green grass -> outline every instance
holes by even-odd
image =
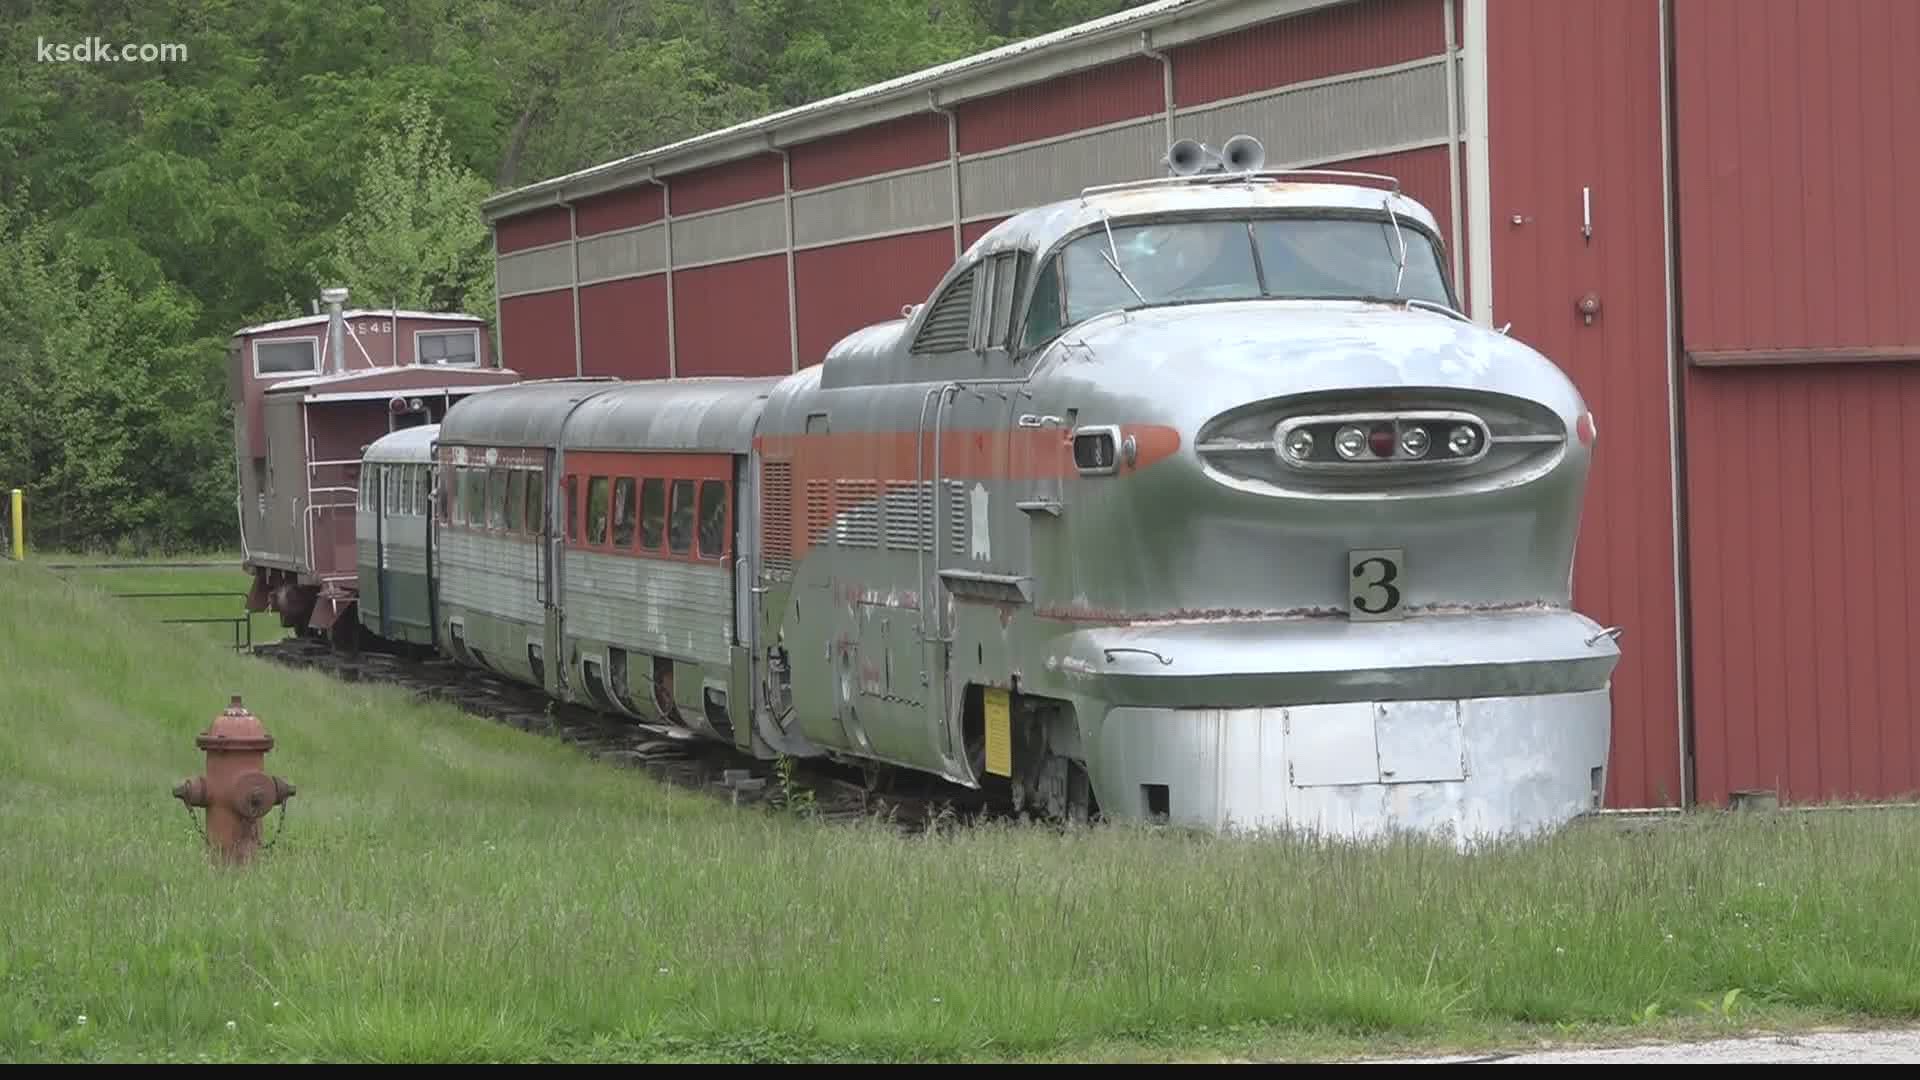
[[[11,1060],[941,1059],[1303,1057],[1554,1038],[1608,1039],[1755,1024],[1867,1023],[1920,1015],[1920,891],[1914,888],[1920,819],[1892,812],[1708,818],[1638,833],[1595,827],[1469,857],[1413,842],[1366,850],[1111,827],[1069,835],[1008,826],[917,837],[729,807],[587,759],[565,745],[374,686],[348,685],[234,656],[214,642],[127,622],[124,604],[30,566],[0,565],[0,851],[0,1058]],[[244,871],[215,870],[171,787],[203,767],[192,739],[237,692],[278,740],[267,767],[298,786],[277,845]]]
[[[241,568],[240,556],[217,553],[169,560],[131,560],[99,555],[67,555],[35,552],[29,564],[58,564],[59,569],[46,568],[64,579],[115,594],[167,594],[220,593],[216,596],[152,595],[126,599],[127,617],[233,646],[237,627],[230,623],[164,623],[160,620],[194,618],[229,619],[249,618],[253,643],[258,644],[280,639],[290,633],[271,610],[248,614],[244,602],[252,580]],[[240,644],[246,644],[246,629],[239,628]],[[129,562],[142,562],[138,568],[129,568]]]

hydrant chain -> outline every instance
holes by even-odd
[[[230,704],[195,741],[206,754],[205,774],[176,784],[173,793],[184,805],[191,818],[193,807],[205,808],[208,816],[201,836],[227,863],[245,863],[260,846],[260,820],[278,804],[282,819],[269,848],[284,829],[287,804],[296,791],[293,785],[264,771],[264,758],[275,742],[255,716],[243,707],[240,695],[232,696]]]

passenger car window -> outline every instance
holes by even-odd
[[[478,467],[467,467],[464,474],[462,497],[465,507],[465,520],[467,524],[477,527],[483,527],[485,523],[485,500],[486,470]]]
[[[637,511],[635,496],[635,480],[628,477],[617,478],[615,485],[612,544],[618,549],[630,549],[633,544]]]
[[[545,497],[544,470],[535,468],[528,475],[527,485],[526,524],[528,534],[541,535],[544,527],[544,501]]]
[[[715,480],[705,480],[700,487],[699,524],[699,554],[703,557],[721,558],[725,553],[725,525],[727,512],[725,483]]]
[[[591,545],[602,545],[606,543],[609,514],[609,486],[607,476],[595,476],[590,479],[587,510],[586,542]]]
[[[508,488],[505,527],[509,532],[519,532],[524,511],[525,493],[525,474],[519,470],[513,470],[508,473]]]
[[[666,510],[665,481],[656,477],[642,481],[641,549],[656,551],[660,549],[665,529]]]
[[[506,526],[506,506],[508,471],[500,468],[488,469],[488,513],[487,522],[490,528],[503,530]]]
[[[689,552],[692,546],[695,517],[695,482],[690,479],[673,481],[672,505],[669,529],[669,546],[672,553],[681,554]]]

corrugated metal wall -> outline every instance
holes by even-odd
[[[582,375],[610,375],[628,378],[663,378],[669,374],[670,362],[666,312],[667,308],[666,279],[662,273],[643,277],[625,278],[581,287],[580,296]]]
[[[1920,52],[1920,7],[1906,0],[1778,0],[1768,3],[1678,0],[1674,13],[1676,150],[1686,443],[1693,696],[1700,798],[1717,804],[1734,791],[1764,788],[1792,801],[1906,796],[1920,786],[1920,745],[1913,719],[1920,686],[1909,659],[1920,642],[1920,571],[1910,569],[1920,478],[1906,465],[1910,433],[1920,429],[1920,264],[1904,255],[1920,245],[1920,220],[1901,205],[1900,179],[1920,175],[1920,150],[1913,138],[1920,99],[1912,58]]]
[[[1395,64],[1442,53],[1445,45],[1444,7],[1438,0],[1362,0],[1291,18],[1179,47],[1173,51],[1175,102],[1184,107],[1334,75]],[[1288,157],[1283,148],[1269,148],[1282,160]],[[1210,137],[1224,140],[1231,132]]]
[[[833,343],[860,327],[899,317],[902,305],[922,302],[953,262],[953,240],[950,227],[939,230],[804,250],[796,254],[795,263],[800,367],[820,363]],[[864,288],[847,288],[851,281],[861,282]]]
[[[1662,187],[1660,9],[1658,0],[1490,0],[1488,22],[1490,179],[1494,325],[1512,324],[1511,335],[1539,349],[1569,372],[1596,416],[1599,438],[1574,574],[1574,603],[1603,624],[1624,626],[1623,657],[1613,685],[1614,731],[1606,800],[1612,806],[1670,806],[1682,800],[1675,583],[1665,235]],[[1591,291],[1602,308],[1589,326],[1575,305]],[[1592,238],[1582,235],[1587,203],[1592,207]]]
[[[502,298],[500,323],[501,349],[504,363],[526,378],[544,378],[576,375],[571,292],[567,291],[550,291]]]
[[[673,307],[677,355],[677,372],[679,376],[784,374],[790,370],[789,327],[787,317],[785,256],[754,259],[675,271]]]

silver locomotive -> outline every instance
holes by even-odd
[[[1184,142],[1168,153],[1173,176],[1095,188],[1003,221],[958,258],[924,303],[847,336],[819,364],[779,378],[529,382],[469,398],[446,415],[437,440],[436,633],[450,654],[578,702],[719,738],[761,755],[816,755],[931,773],[1058,817],[1158,818],[1212,828],[1287,826],[1346,836],[1444,828],[1461,837],[1549,829],[1599,804],[1608,754],[1615,635],[1571,608],[1571,567],[1596,428],[1579,392],[1548,358],[1460,314],[1434,216],[1385,176],[1261,169],[1259,145],[1239,138],[1218,152]]]

